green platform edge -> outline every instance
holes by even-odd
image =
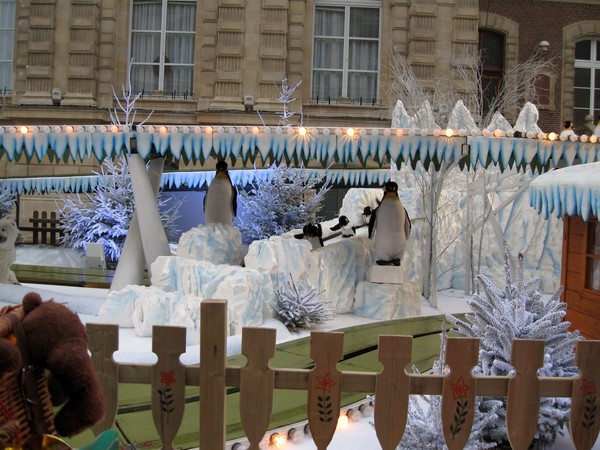
[[[380,335],[408,335],[413,336],[412,364],[422,372],[430,369],[439,354],[440,344],[440,335],[445,319],[444,315],[425,317],[418,317],[371,323],[337,330],[344,333],[344,359],[337,365],[340,371],[354,371],[379,372],[382,368],[377,358],[377,343]],[[117,416],[118,430],[124,446],[130,443],[140,448],[160,448],[160,442],[154,426],[149,402],[150,396],[150,385],[119,384],[119,404]],[[276,389],[274,394],[273,411],[269,429],[276,429],[306,420],[306,390],[284,390]],[[186,406],[182,424],[174,443],[176,448],[197,448],[199,444],[198,430],[199,426],[199,387],[186,387]],[[276,355],[270,362],[272,368],[311,368],[312,361],[309,357],[310,345],[310,337],[300,339],[283,343],[276,346]],[[239,395],[235,389],[230,389],[226,399],[227,441],[245,436],[240,419],[238,403]],[[67,441],[75,448],[83,447],[95,438],[89,430]],[[366,399],[366,395],[373,393],[343,393],[342,405],[346,406]],[[227,366],[244,366],[245,358],[239,354],[227,358]],[[455,316],[463,318],[464,314]]]

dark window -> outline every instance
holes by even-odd
[[[600,291],[600,222],[597,220],[591,220],[587,225],[587,238],[586,261],[585,284],[585,288],[597,291]]]
[[[505,39],[503,35],[487,30],[479,30],[479,50],[481,55],[482,65],[483,110],[484,114],[488,112],[500,89],[504,73],[505,45]]]

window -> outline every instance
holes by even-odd
[[[194,55],[196,11],[196,1],[182,0],[175,1],[163,0],[133,0],[131,35],[131,58],[132,62],[131,77],[132,88],[137,92],[142,91],[149,93],[157,90],[173,96],[191,96],[193,91]]]
[[[505,40],[503,35],[487,30],[479,30],[479,50],[481,54],[482,70],[483,114],[488,112],[491,105],[498,95],[501,85],[504,73],[504,62],[505,56],[504,52],[505,44]]]
[[[13,59],[14,37],[15,15],[15,0],[0,0],[0,95],[13,90]]]
[[[575,46],[574,79],[574,98],[573,119],[575,126],[581,126],[584,124],[586,115],[592,115],[597,118],[600,114],[600,39],[578,41]]]
[[[312,100],[316,102],[336,102],[341,98],[349,98],[355,104],[374,104],[377,100],[379,68],[380,36],[380,7],[361,6],[333,5],[319,5],[315,6],[313,56],[312,89]]]
[[[587,240],[586,261],[585,288],[597,291],[600,291],[600,222],[597,220],[591,220],[587,225]]]

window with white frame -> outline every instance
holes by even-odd
[[[574,98],[573,121],[576,126],[580,126],[584,125],[586,115],[593,115],[596,119],[600,114],[600,38],[577,41],[575,48],[574,75]]]
[[[312,85],[312,101],[320,103],[336,103],[341,98],[348,98],[355,104],[374,104],[378,98],[379,63],[380,57],[380,1],[364,2],[350,1],[343,3],[319,3],[315,4],[314,27]]]
[[[135,92],[143,91],[150,94],[154,91],[162,91],[166,95],[185,97],[193,95],[194,54],[195,42],[196,0],[133,0],[131,34],[131,46],[130,51],[132,64],[131,75],[131,83]]]
[[[13,86],[13,60],[14,38],[15,16],[15,10],[16,0],[0,0],[0,95],[4,94],[8,92],[12,92]]]

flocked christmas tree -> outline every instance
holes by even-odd
[[[285,326],[293,331],[308,328],[315,324],[320,324],[333,318],[333,310],[326,307],[325,303],[320,294],[308,281],[305,275],[296,284],[290,275],[290,280],[282,285],[279,285],[275,291],[276,301],[272,306],[277,314],[278,318],[283,322]]]
[[[16,195],[8,188],[6,183],[2,183],[0,186],[0,219],[12,213],[14,209],[16,201]]]
[[[132,190],[131,181],[126,160],[122,157],[115,162],[109,160],[105,161],[98,176],[98,183],[93,193],[82,196],[78,195],[74,197],[59,193],[60,197],[64,204],[60,211],[61,227],[65,233],[63,240],[63,245],[85,251],[85,243],[90,242],[103,243],[107,261],[118,261],[126,238],[135,206]],[[179,201],[168,206],[168,201],[159,195],[157,201],[162,220],[167,236],[172,237],[177,233],[176,222],[180,216],[179,209]]]
[[[322,206],[325,194],[330,188],[330,184],[323,181],[323,176],[311,176],[302,165],[300,168],[289,167],[282,163],[280,165],[274,164],[268,169],[268,175],[266,179],[256,178],[257,180],[249,192],[243,192],[238,197],[238,201],[244,212],[243,216],[236,219],[236,225],[240,229],[244,244],[249,244],[253,241],[267,238],[300,228],[309,223],[315,223],[320,220],[318,213]]]
[[[398,449],[407,450],[421,449],[426,450],[447,450],[443,435],[441,419],[441,396],[435,395],[425,395],[421,396],[411,395],[409,399],[409,411],[406,428]],[[498,419],[497,410],[503,404],[498,400],[477,398],[477,404],[471,434],[464,450],[482,450],[496,447],[496,442],[485,442],[488,427],[494,424]],[[432,372],[437,375],[444,375],[448,373],[448,369],[445,363],[445,354],[446,332],[445,327],[441,334],[440,358],[434,362]],[[415,366],[414,371],[420,373]]]
[[[447,319],[451,322],[460,336],[480,338],[480,353],[479,362],[474,371],[475,375],[507,376],[513,370],[510,364],[512,339],[540,339],[545,341],[544,366],[538,372],[540,376],[549,377],[553,376],[569,377],[578,375],[574,357],[575,344],[580,337],[578,332],[569,332],[570,323],[563,320],[566,313],[566,303],[560,301],[561,288],[545,302],[536,286],[540,280],[534,279],[527,282],[524,279],[523,256],[519,253],[515,280],[510,268],[508,250],[504,245],[506,287],[501,289],[485,276],[480,274],[477,279],[482,291],[467,302],[471,310],[466,316],[466,322],[448,314]],[[543,397],[541,401],[537,432],[535,437],[534,448],[539,449],[549,448],[555,441],[558,433],[568,424],[570,405],[569,399]],[[508,443],[505,421],[506,400],[502,399],[503,405],[498,410],[498,420],[486,426],[486,433],[489,438],[499,443]]]

